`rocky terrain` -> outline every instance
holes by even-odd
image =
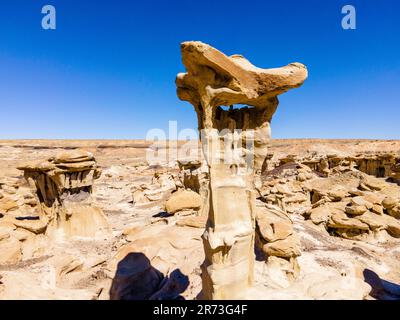
[[[0,142],[0,299],[201,299],[201,265],[205,259],[202,238],[207,218],[205,198],[207,175],[199,160],[183,159],[154,164],[146,162],[146,152],[155,147],[144,141],[50,141],[21,140]],[[256,227],[254,299],[400,299],[400,141],[340,140],[273,140],[268,149],[258,184]]]

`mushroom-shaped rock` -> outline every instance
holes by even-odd
[[[67,235],[86,236],[90,237],[94,236],[98,233],[108,232],[108,225],[105,217],[101,209],[92,206],[91,201],[91,196],[94,180],[100,177],[101,171],[93,155],[89,152],[81,150],[75,150],[67,152],[63,152],[47,160],[36,163],[29,163],[17,168],[24,171],[24,176],[36,195],[42,211],[42,216],[35,229],[50,231],[61,230]]]
[[[195,41],[181,43],[182,60],[187,72],[178,74],[176,79],[177,95],[181,100],[191,102],[198,116],[198,124],[204,155],[209,171],[208,192],[203,192],[207,197],[208,204],[203,206],[208,212],[208,219],[203,237],[205,260],[202,266],[203,294],[204,299],[240,299],[246,297],[246,292],[253,284],[256,202],[255,173],[259,173],[268,154],[267,146],[271,137],[270,123],[278,104],[277,96],[291,89],[301,86],[307,77],[307,68],[299,63],[293,63],[281,68],[269,69],[257,68],[241,55],[228,56],[207,44]],[[290,223],[279,223],[279,232],[272,232],[262,220],[262,231],[267,238],[286,238],[291,231]],[[295,265],[292,247],[285,245],[274,251],[283,256],[286,249],[290,258]],[[235,104],[248,105],[239,109],[234,108]],[[229,111],[222,107],[229,106]],[[265,222],[270,219],[264,217]]]
[[[306,67],[302,64],[298,63],[292,63],[284,67],[269,69],[262,69],[254,66],[245,58],[241,55],[236,55],[228,56],[216,49],[204,43],[195,41],[181,43],[182,62],[186,66],[187,73],[178,74],[176,82],[178,89],[178,98],[188,101],[194,105],[198,105],[203,99],[208,99],[211,106],[215,107],[220,105],[245,104],[263,108],[268,104],[267,100],[285,92],[292,88],[296,88],[303,84],[308,75]]]

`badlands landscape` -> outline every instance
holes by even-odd
[[[183,159],[154,164],[146,161],[146,153],[155,148],[149,141],[101,141],[20,140],[0,142],[0,299],[202,299],[201,266],[205,258],[202,237],[206,225],[208,210],[205,198],[207,175],[199,160]],[[255,254],[253,299],[400,299],[400,141],[356,140],[271,140],[257,186]]]
[[[197,115],[199,141],[74,141],[4,141],[0,143],[0,299],[78,299],[159,300],[200,299],[204,300],[341,299],[400,299],[400,141],[334,140],[271,140],[271,122],[279,104],[278,96],[303,85],[308,76],[307,67],[297,61],[280,68],[264,69],[256,67],[240,54],[228,56],[209,45],[198,41],[181,42],[182,62],[186,72],[178,73],[175,81],[178,99],[191,103]]]

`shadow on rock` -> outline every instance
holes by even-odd
[[[400,285],[381,279],[378,274],[371,270],[365,269],[363,272],[365,282],[367,282],[372,288],[370,295],[374,298],[380,300],[400,300]]]
[[[152,266],[149,259],[142,253],[130,253],[118,263],[117,269],[110,291],[110,300],[181,300],[185,299],[180,294],[188,288],[189,284],[189,278],[176,268],[170,275],[165,277],[162,272]]]
[[[167,218],[172,216],[175,214],[171,214],[167,212],[160,212],[152,216],[154,218]]]

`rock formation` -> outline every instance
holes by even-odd
[[[32,190],[36,194],[41,210],[40,219],[37,223],[48,234],[60,233],[67,236],[82,236],[93,237],[108,230],[108,225],[105,217],[101,209],[91,204],[91,195],[94,182],[100,175],[101,171],[97,166],[94,156],[91,153],[82,151],[74,151],[70,152],[63,152],[54,157],[39,163],[27,164],[18,168],[24,171],[24,177],[28,182]]]
[[[262,173],[263,183],[261,189],[261,196],[268,205],[275,205],[288,214],[296,213],[301,214],[307,219],[319,227],[321,231],[327,231],[333,236],[354,240],[361,240],[369,242],[384,241],[395,238],[399,238],[400,222],[400,189],[395,182],[395,162],[398,157],[394,154],[382,154],[371,155],[363,154],[341,156],[337,155],[311,155],[304,158],[297,156],[286,156],[278,160],[276,168]],[[268,167],[274,166],[269,162]]]
[[[293,63],[285,67],[273,69],[261,69],[254,66],[241,55],[228,56],[208,45],[200,42],[183,42],[181,46],[182,60],[187,72],[178,74],[176,81],[178,98],[190,102],[194,107],[198,117],[198,127],[205,157],[209,170],[210,181],[208,189],[209,209],[207,225],[203,237],[205,260],[202,266],[203,299],[238,299],[246,297],[247,291],[253,284],[255,224],[257,211],[256,204],[257,191],[255,185],[255,174],[260,172],[267,154],[267,146],[270,139],[270,123],[278,104],[277,96],[291,89],[301,86],[307,77],[307,69],[301,63]],[[234,104],[243,104],[250,106],[239,109],[234,109]],[[223,106],[230,107],[227,111]]]
[[[201,266],[205,259],[202,236],[208,216],[209,171],[206,161],[181,159],[173,168],[168,162],[156,166],[145,164],[145,151],[140,141],[138,149],[124,141],[50,141],[0,142],[0,299],[163,299],[199,299],[202,288]],[[255,202],[255,240],[254,287],[246,298],[273,300],[280,299],[296,300],[301,299],[399,299],[400,187],[392,178],[395,170],[387,171],[388,176],[378,178],[359,170],[365,167],[349,166],[345,158],[367,158],[380,157],[386,153],[400,154],[400,141],[347,141],[299,140],[271,140],[263,172],[257,182],[257,198]],[[86,147],[100,156],[96,165],[101,165],[102,173],[99,179],[92,181],[92,194],[85,202],[102,208],[112,229],[112,234],[93,238],[70,237],[63,242],[45,234],[54,233],[44,214],[35,186],[31,191],[23,173],[15,168],[28,159],[38,160],[52,157],[57,150],[75,150]],[[344,160],[333,166],[328,163],[326,174],[309,166],[304,162],[322,159],[334,154]],[[175,204],[180,206],[174,214],[164,212],[166,203],[183,192],[191,207],[187,210],[186,200]],[[143,188],[145,198],[143,204],[132,205],[132,186]],[[112,148],[103,148],[107,143]]]
[[[199,210],[201,206],[201,197],[196,192],[189,190],[180,190],[172,194],[172,195],[168,200],[165,205],[166,211],[171,214],[174,214],[180,211],[185,210]]]
[[[289,215],[277,206],[269,205],[257,200],[256,229],[257,227],[256,238],[256,247],[267,257],[266,264],[267,262],[266,271],[271,274],[271,278],[279,278],[275,280],[285,287],[289,286],[298,276],[300,272],[300,267],[296,258],[301,255],[299,238],[294,231],[292,220]]]
[[[323,156],[312,156],[301,160],[301,163],[307,165],[313,170],[321,173],[325,175],[328,175],[335,172],[342,172],[356,169],[369,175],[372,175],[378,177],[391,177],[395,179],[399,172],[399,168],[398,164],[400,161],[400,156],[393,153],[383,153],[379,154],[357,154],[353,156],[348,155],[344,156],[334,154],[330,154]]]
[[[314,224],[323,227],[333,235],[354,240],[386,240],[388,235],[395,238],[400,238],[400,222],[396,219],[400,218],[400,194],[397,186],[357,171],[353,171],[341,175],[340,177],[336,176],[319,180],[310,181],[309,185],[311,196],[311,202],[312,208],[306,215]]]

